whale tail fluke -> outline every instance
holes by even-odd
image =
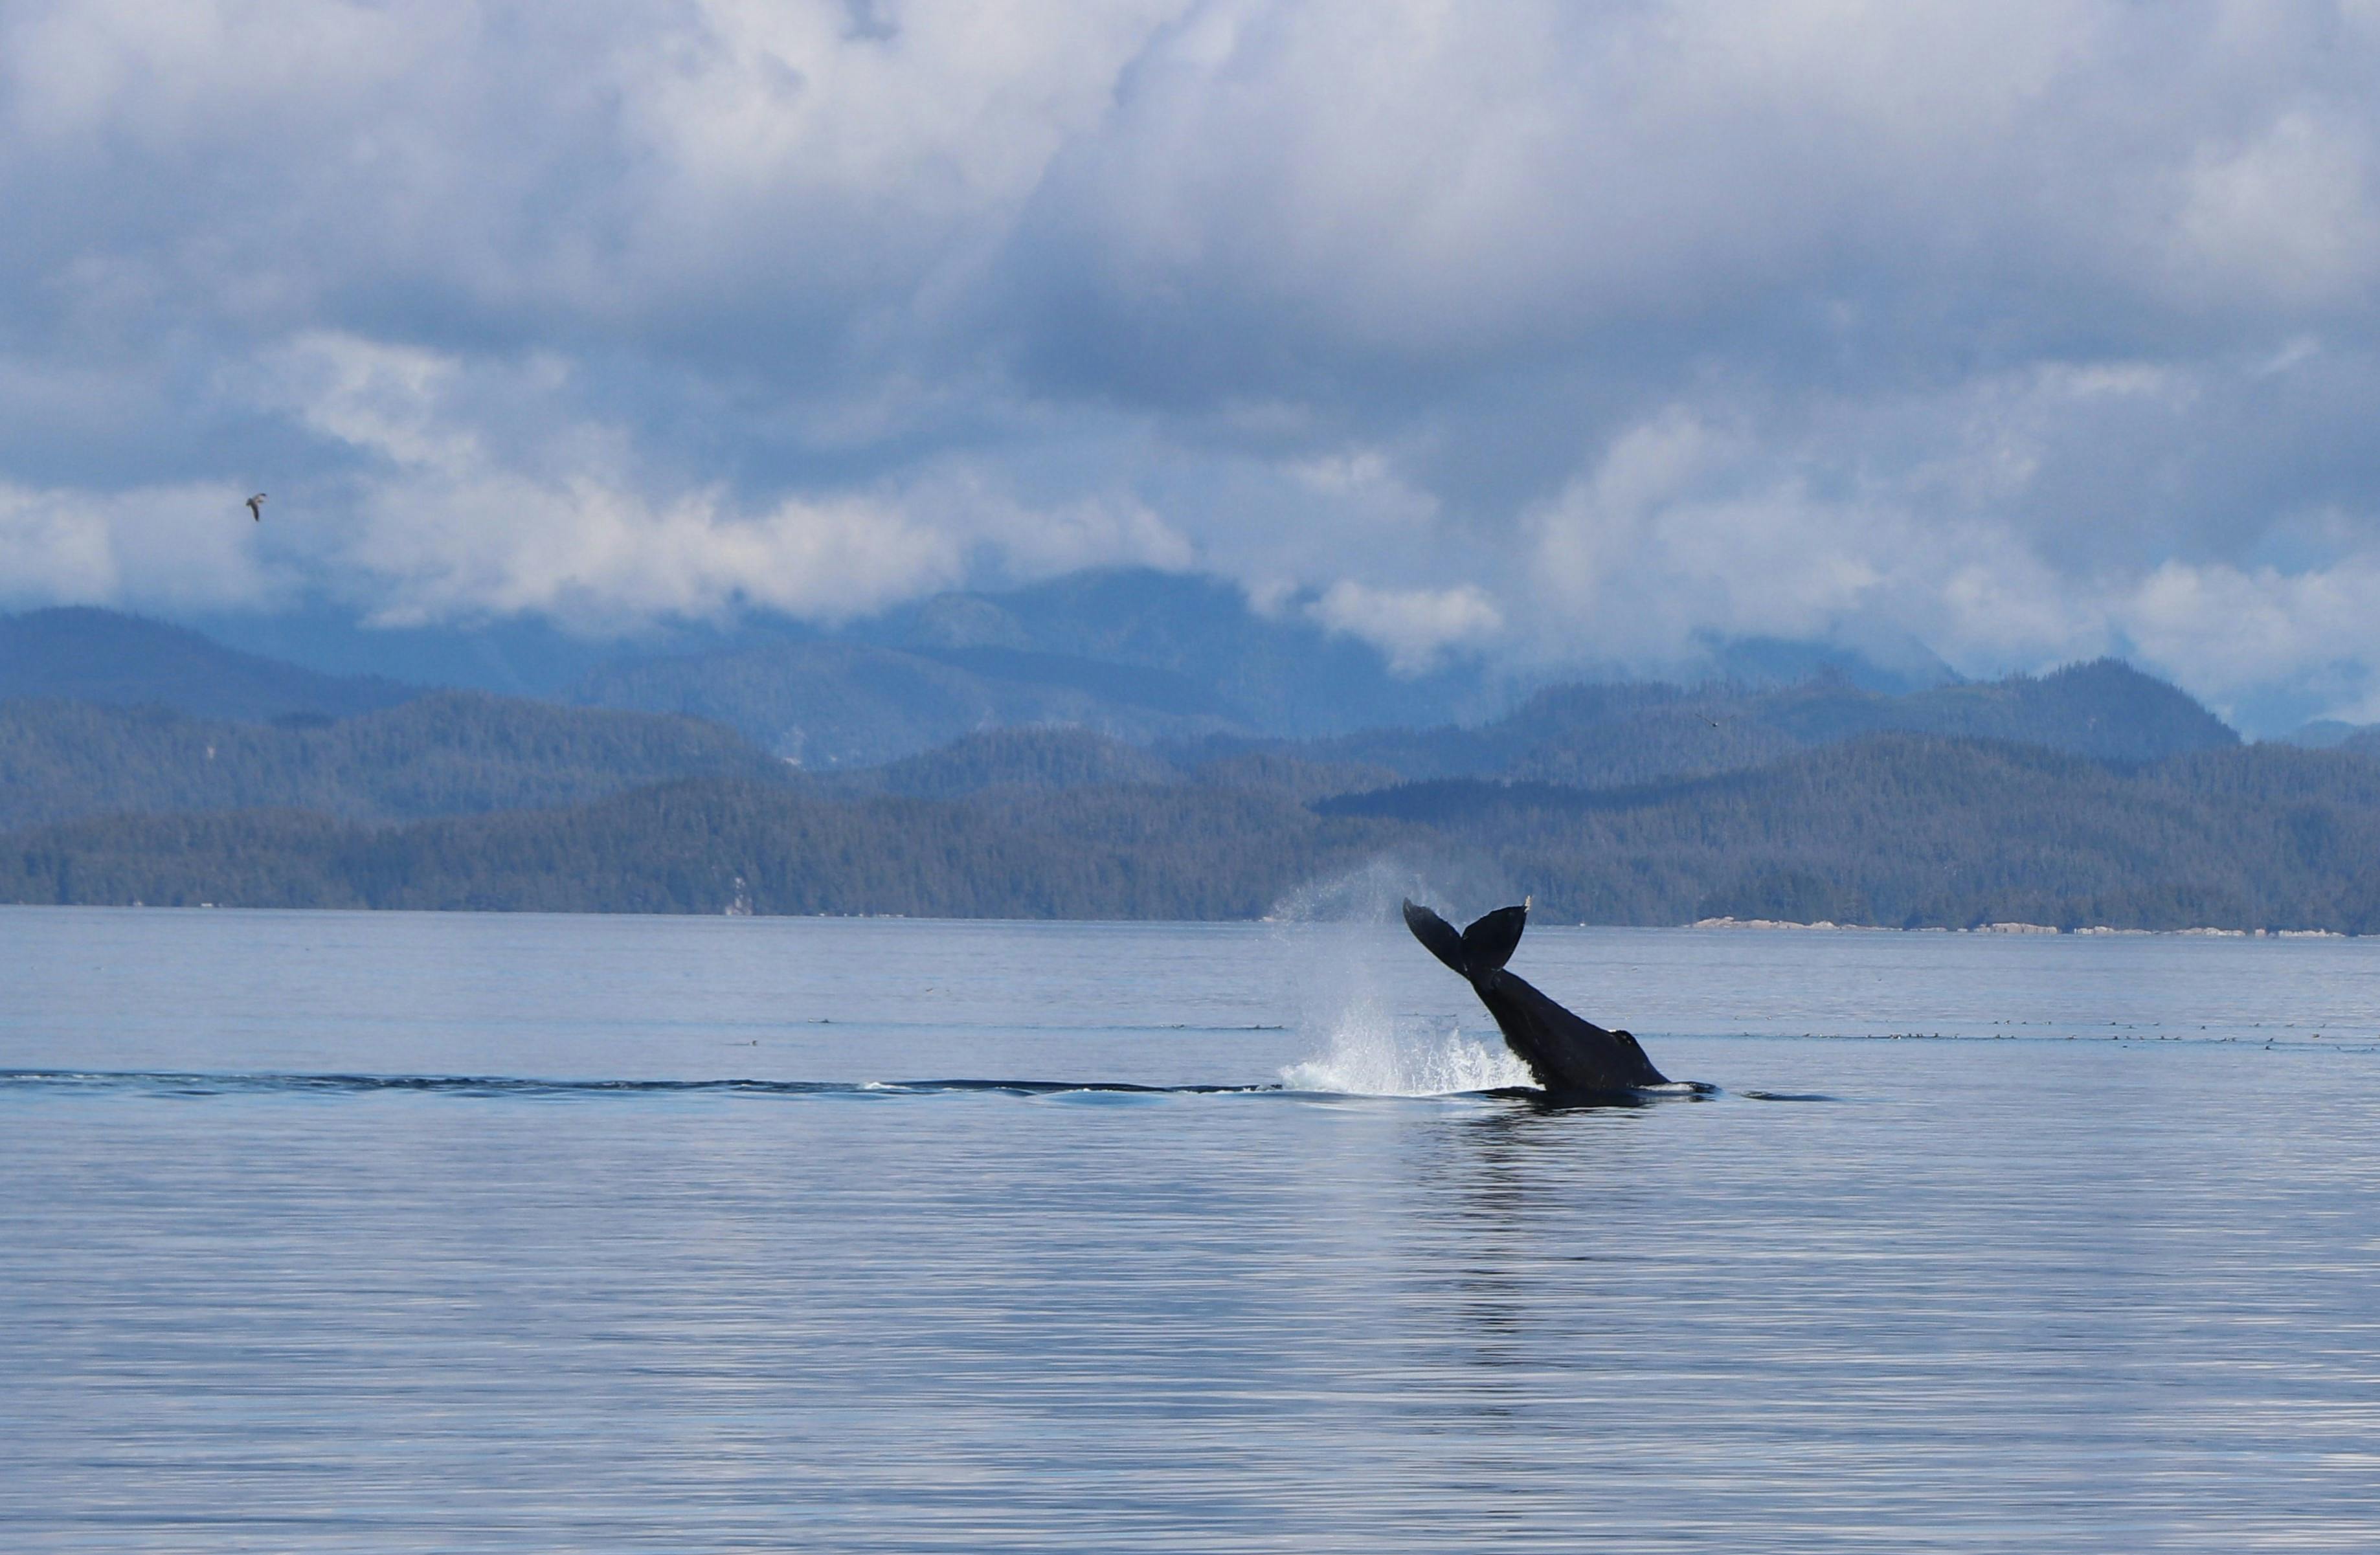
[[[1402,905],[1403,918],[1415,938],[1439,960],[1457,974],[1467,977],[1465,952],[1461,933],[1432,910],[1406,899]]]
[[[1525,926],[1527,908],[1525,905],[1504,907],[1484,916],[1463,929],[1462,940],[1469,966],[1469,976],[1476,977],[1501,968],[1515,951]]]
[[[1460,932],[1436,913],[1407,899],[1403,904],[1403,917],[1416,939],[1446,966],[1469,979],[1501,968],[1515,950],[1525,926],[1526,905],[1505,907],[1486,915]]]

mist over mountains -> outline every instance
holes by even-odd
[[[732,628],[686,624],[620,643],[577,641],[547,626],[511,622],[444,631],[369,629],[318,610],[285,618],[209,623],[246,646],[346,674],[362,673],[591,705],[700,716],[736,728],[756,744],[809,769],[868,765],[917,753],[983,727],[1063,723],[1133,742],[1225,733],[1297,737],[1382,725],[1439,723],[1503,711],[1524,689],[1471,661],[1416,676],[1393,674],[1378,650],[1328,629],[1293,607],[1260,613],[1239,589],[1215,577],[1129,568],[1087,571],[1014,591],[944,593],[854,622],[835,633],[759,612]]]
[[[2379,928],[2362,877],[2380,834],[2380,731],[2311,731],[2325,751],[2251,745],[2185,693],[2113,660],[1975,684],[1907,654],[1893,667],[1822,644],[1715,643],[1702,680],[1525,684],[1458,661],[1413,676],[1291,609],[1267,615],[1213,579],[1111,570],[1002,594],[945,594],[827,634],[770,624],[689,632],[642,653],[583,665],[552,653],[542,697],[520,698],[302,666],[225,647],[187,628],[85,609],[0,618],[0,900],[1055,916],[1256,917],[1318,878],[1386,865],[1414,879],[1480,881],[1582,920],[1659,923],[1720,916],[1954,927],[2013,917],[2068,926]],[[358,669],[351,641],[327,662]]]
[[[273,615],[199,616],[207,641],[167,626],[91,610],[39,611],[9,619],[6,662],[18,666],[4,694],[153,704],[215,717],[309,710],[341,717],[432,686],[710,719],[807,769],[866,766],[919,753],[981,728],[1061,723],[1137,743],[1222,735],[1294,739],[1479,722],[1510,711],[1536,687],[1566,679],[1617,680],[1611,667],[1518,672],[1456,656],[1422,674],[1397,674],[1378,650],[1317,620],[1310,599],[1286,597],[1260,612],[1238,588],[1210,576],[1108,567],[1001,592],[947,592],[859,619],[833,633],[759,611],[730,626],[686,622],[618,640],[577,638],[534,617],[442,627],[375,627],[320,605]],[[1864,648],[1754,638],[1707,641],[1663,679],[1758,687],[1821,678],[1885,696],[1954,683],[1959,676],[1919,643],[1890,638]],[[93,692],[91,664],[110,654],[149,657],[147,691]],[[223,693],[268,667],[281,677],[278,699]],[[114,620],[113,648],[92,634]]]

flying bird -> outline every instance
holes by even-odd
[[[261,507],[268,493],[259,492],[246,500],[246,504],[251,512],[253,520],[261,522]]]

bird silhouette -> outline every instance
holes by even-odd
[[[259,492],[247,499],[246,504],[251,512],[253,520],[261,522],[261,507],[268,493]]]

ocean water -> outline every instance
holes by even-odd
[[[1095,925],[0,909],[0,1549],[93,1551],[2359,1550],[2380,1544],[2380,944],[1532,929],[1513,966],[1591,1017],[1632,1027],[1668,1073],[1718,1088],[1634,1108],[1557,1111],[1477,1092],[1522,1079],[1467,990],[1392,927]]]

